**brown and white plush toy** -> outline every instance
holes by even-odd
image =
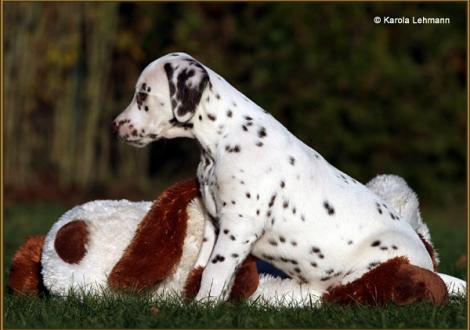
[[[139,202],[104,200],[93,201],[73,208],[64,214],[52,227],[46,236],[29,237],[15,254],[11,268],[9,286],[15,293],[36,294],[46,290],[53,294],[66,296],[70,291],[81,292],[103,293],[107,290],[151,290],[156,296],[177,295],[191,299],[197,294],[203,269],[207,265],[212,246],[204,245],[206,241],[214,242],[215,230],[204,232],[205,224],[209,219],[200,201],[196,179],[175,184],[163,192],[155,202]],[[360,279],[346,285],[337,286],[320,295],[307,284],[301,284],[292,279],[284,279],[258,274],[255,259],[249,256],[238,270],[231,292],[231,299],[247,299],[274,305],[302,305],[314,303],[319,304],[325,300],[346,303],[356,302],[373,304],[393,302],[399,304],[406,304],[422,300],[440,304],[447,301],[448,294],[463,294],[466,289],[466,282],[439,273],[444,282],[435,281],[429,273],[415,274],[412,270],[402,269],[403,279],[400,283],[387,280],[387,272],[397,272],[395,268],[404,266],[397,260],[392,260],[371,270]],[[421,220],[416,196],[401,178],[394,176],[379,176],[369,182],[368,187],[390,202],[399,214],[408,212],[415,213],[411,218],[417,220],[412,225],[426,243],[429,251],[437,266],[438,260],[432,248],[428,228]]]

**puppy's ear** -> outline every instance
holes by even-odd
[[[177,121],[181,123],[186,122],[192,118],[199,103],[202,95],[209,82],[209,76],[205,68],[196,61],[190,58],[186,58],[176,61],[172,61],[164,64],[164,69],[166,73],[169,85],[171,104],[174,116]]]

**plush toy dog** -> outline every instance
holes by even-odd
[[[192,299],[198,291],[202,272],[207,263],[212,247],[204,247],[205,236],[212,233],[204,233],[204,223],[209,220],[199,198],[197,180],[188,180],[174,185],[163,192],[155,202],[139,202],[103,200],[94,201],[72,208],[57,221],[46,236],[29,237],[15,254],[10,271],[10,288],[16,293],[37,294],[45,290],[53,294],[66,295],[72,289],[76,291],[101,293],[108,289],[115,290],[151,290],[156,295],[175,294]],[[331,288],[320,297],[312,295],[309,284],[301,284],[290,278],[283,279],[265,275],[259,276],[254,258],[248,257],[238,271],[231,293],[231,299],[249,299],[272,304],[304,304],[313,302],[332,301],[342,303],[355,302],[373,304],[384,304],[390,302],[406,304],[424,300],[439,304],[447,302],[448,294],[465,294],[466,282],[444,274],[436,276],[426,269],[419,273],[412,269],[408,269],[396,259],[373,268],[360,279],[348,284]],[[421,220],[416,196],[403,179],[397,176],[386,175],[375,178],[366,185],[390,203],[399,215],[413,215],[404,217],[413,221],[411,225],[421,237],[434,261],[437,272],[438,258],[432,247],[428,228]],[[402,267],[403,281],[387,281],[387,272],[396,272],[396,267]]]

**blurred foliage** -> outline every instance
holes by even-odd
[[[5,105],[5,183],[11,187],[45,183],[39,179],[48,172],[60,185],[76,185],[83,188],[137,185],[148,187],[194,173],[198,159],[198,150],[193,142],[171,141],[159,142],[146,149],[135,149],[117,141],[109,130],[110,122],[130,101],[139,72],[151,61],[171,51],[186,51],[222,75],[236,87],[276,117],[297,136],[324,155],[331,163],[364,182],[378,173],[396,173],[406,178],[425,202],[462,199],[465,189],[466,149],[466,3],[460,3],[379,3],[358,4],[334,3],[128,3],[5,3]],[[443,25],[374,25],[374,16],[404,16],[449,17],[452,23]]]

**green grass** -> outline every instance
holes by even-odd
[[[348,328],[465,328],[467,324],[467,299],[453,299],[449,305],[440,307],[422,303],[403,307],[391,305],[384,308],[361,306],[345,307],[329,304],[317,309],[308,307],[302,308],[270,308],[243,303],[212,306],[193,303],[186,304],[176,299],[152,301],[147,295],[134,296],[130,295],[112,295],[104,297],[86,296],[81,299],[73,295],[66,299],[51,296],[41,297],[21,297],[12,295],[7,292],[4,298],[4,327],[9,328],[166,328],[172,327],[186,328]],[[439,251],[441,258],[440,272],[466,279],[466,269],[458,266],[455,262],[466,252],[466,236],[465,213],[463,208],[448,208],[444,210],[424,212],[424,217],[429,225],[435,246]],[[8,206],[4,211],[4,267],[6,280],[12,255],[27,235],[45,234],[51,225],[67,209],[62,206],[46,204]]]

